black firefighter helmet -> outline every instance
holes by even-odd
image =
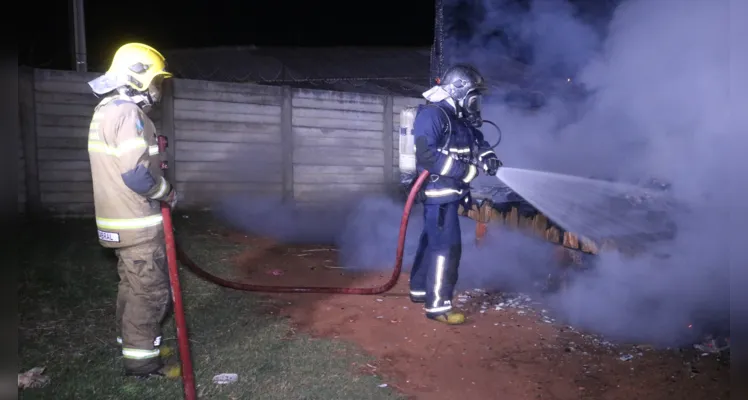
[[[462,114],[467,119],[474,125],[478,127],[482,125],[481,110],[481,96],[487,89],[486,81],[477,69],[469,64],[460,63],[454,65],[447,69],[437,83],[452,97]]]

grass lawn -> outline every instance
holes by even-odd
[[[19,305],[19,343],[20,373],[36,366],[46,367],[45,375],[52,380],[46,387],[19,391],[20,399],[178,399],[182,397],[182,380],[152,380],[140,382],[122,376],[121,356],[116,341],[114,314],[117,285],[116,260],[112,252],[98,245],[93,220],[68,220],[44,223],[38,230],[26,229],[23,233],[18,289]],[[222,399],[341,399],[352,400],[401,398],[388,387],[380,389],[381,380],[374,376],[357,375],[352,363],[367,363],[367,357],[351,344],[337,341],[315,339],[294,332],[286,320],[262,311],[269,301],[250,293],[235,291],[214,286],[182,270],[180,274],[185,301],[198,394],[201,398]],[[182,245],[197,262],[210,270],[230,275],[227,260],[240,249],[216,234],[216,225],[204,216],[192,215],[189,219],[175,216],[175,222]],[[227,385],[216,385],[211,382],[213,376],[220,373],[237,373],[240,381]],[[166,345],[177,348],[173,318],[166,322],[164,340]]]

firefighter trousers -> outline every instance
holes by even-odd
[[[410,277],[410,293],[413,298],[425,298],[425,312],[430,315],[438,315],[450,311],[452,307],[453,290],[458,278],[458,269],[461,256],[461,234],[458,213],[459,201],[442,204],[424,204],[424,225]]]
[[[117,325],[121,335],[118,339],[122,347],[125,371],[134,374],[147,374],[155,371],[162,366],[159,348],[161,341],[161,326],[171,302],[170,285],[163,239],[160,240],[116,249],[118,260],[118,272],[120,279],[118,290],[116,313]]]

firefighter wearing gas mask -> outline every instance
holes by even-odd
[[[464,314],[452,310],[453,290],[458,278],[458,271],[461,255],[461,234],[458,217],[458,207],[462,204],[470,208],[470,182],[479,174],[479,168],[489,175],[494,176],[502,164],[478,128],[482,125],[481,110],[481,97],[486,89],[485,80],[474,67],[462,63],[449,68],[434,87],[422,94],[430,104],[420,106],[415,117],[414,126],[416,165],[418,173],[428,170],[431,175],[422,188],[421,198],[424,203],[424,225],[410,277],[410,300],[417,303],[425,303],[425,311],[428,318],[451,325],[465,322]]]
[[[161,87],[163,80],[172,76],[166,69],[165,59],[157,50],[144,44],[129,43],[118,49],[108,70],[104,75],[87,83],[101,100],[95,108],[89,130],[88,149],[92,176],[96,219],[99,241],[103,247],[115,249],[118,260],[119,281],[116,316],[126,375],[145,377],[156,375],[178,376],[177,366],[165,367],[161,357],[165,349],[161,348],[161,324],[170,305],[170,284],[168,276],[160,202],[168,202],[172,208],[176,205],[177,193],[165,178],[161,169],[157,134],[154,124],[147,114],[161,99]]]

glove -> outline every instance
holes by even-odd
[[[174,188],[172,188],[169,194],[163,201],[167,203],[172,210],[176,207],[177,203],[178,194]]]
[[[495,176],[499,169],[503,164],[498,158],[495,153],[492,152],[482,157],[481,161],[483,169],[486,174],[491,176]]]
[[[472,210],[472,207],[474,203],[473,200],[472,196],[470,192],[468,192],[468,194],[464,197],[463,202],[463,206],[466,211],[466,215],[467,215],[467,211]]]

